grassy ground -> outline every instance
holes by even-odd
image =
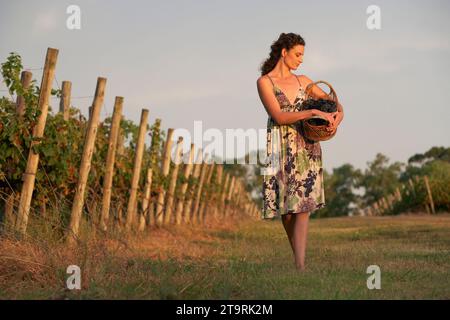
[[[5,299],[81,299],[323,299],[450,299],[450,214],[441,214],[434,216],[358,217],[311,220],[307,253],[307,271],[300,273],[296,272],[290,247],[280,221],[244,221],[206,228],[165,228],[157,230],[150,230],[149,234],[131,240],[119,239],[105,241],[97,238],[76,249],[68,250],[61,244],[33,238],[27,241],[17,241],[5,238],[0,241],[0,298]],[[65,290],[66,269],[69,264],[80,265],[82,272],[82,289],[73,291]],[[381,270],[381,290],[369,290],[366,285],[367,277],[366,270],[369,265],[378,265]]]

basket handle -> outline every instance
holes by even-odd
[[[305,92],[309,94],[308,92],[310,89],[311,91],[315,84],[316,85],[320,83],[326,84],[330,89],[330,94],[332,93],[336,99],[337,104],[338,102],[338,97],[334,89],[331,84],[326,81],[322,80],[318,80],[320,81],[313,82],[308,85],[305,90]],[[311,87],[311,89],[308,88]]]

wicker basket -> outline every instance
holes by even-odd
[[[330,139],[334,137],[337,131],[337,128],[330,132],[327,125],[316,125],[308,121],[315,118],[321,118],[319,117],[314,117],[302,121],[303,128],[304,134],[309,140],[316,141],[325,141]],[[320,80],[316,82],[311,83],[306,87],[305,92],[305,100],[312,99],[317,100],[312,94],[312,89],[314,85],[321,83],[325,84],[329,87],[330,91],[327,95],[328,97],[324,99],[332,100],[338,104],[338,99],[335,91],[332,86],[328,82]]]

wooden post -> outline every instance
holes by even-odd
[[[235,209],[233,213],[236,214],[238,214],[239,213],[241,209],[242,193],[245,192],[241,179],[239,179],[238,182],[237,189],[235,192]]]
[[[214,205],[215,203],[214,210],[214,219],[217,220],[219,211],[221,195],[222,191],[223,184],[222,183],[223,169],[223,165],[218,165],[217,171],[216,182],[217,186],[217,190],[214,196]]]
[[[24,234],[26,233],[31,202],[35,181],[35,175],[37,170],[39,159],[39,154],[35,153],[33,147],[39,143],[39,139],[43,137],[46,121],[52,86],[58,53],[57,49],[48,48],[42,78],[39,97],[38,108],[41,112],[39,116],[32,135],[34,140],[31,143],[25,172],[22,179],[23,181],[16,226],[16,230]]]
[[[190,194],[185,200],[184,209],[183,207],[184,212],[183,214],[185,223],[190,223],[191,221],[191,206],[193,198],[195,194],[196,187],[198,187],[198,183],[197,183],[192,186],[192,197]],[[201,165],[202,164],[198,163],[203,161],[203,157],[202,150],[201,147],[198,151],[197,157],[195,163],[196,164],[193,166],[193,170],[192,177],[197,180],[200,174]]]
[[[236,200],[236,196],[239,192],[239,180],[240,179],[236,178],[234,184],[233,190],[231,194],[231,197],[229,207],[230,209],[228,213],[232,216],[235,214],[237,202]]]
[[[246,191],[242,180],[240,178],[239,180],[239,186],[237,194],[236,202],[238,210],[241,211],[242,209],[243,196],[246,194]]]
[[[151,194],[152,174],[153,173],[152,168],[148,168],[147,172],[146,183],[144,189],[144,193],[142,203],[142,214],[140,215],[139,230],[140,231],[144,231],[145,227],[146,217],[148,218],[149,224],[150,226],[152,222],[152,218],[151,215],[149,211],[149,206]]]
[[[136,210],[135,212],[136,205],[137,193],[141,170],[145,139],[145,135],[147,131],[147,127],[148,115],[149,111],[146,109],[142,109],[141,116],[139,131],[138,135],[134,160],[134,164],[131,183],[130,194],[127,208],[126,219],[126,229],[131,230],[132,225],[135,220]]]
[[[402,201],[401,193],[399,188],[397,186],[396,191],[396,195],[397,201]]]
[[[119,123],[119,130],[117,142],[117,153],[119,156],[123,156],[124,154],[124,136],[122,127],[121,127]],[[122,114],[121,118],[120,123],[124,121],[124,117]]]
[[[97,80],[97,84],[93,104],[92,116],[89,118],[86,136],[84,145],[76,191],[73,202],[71,213],[71,217],[67,241],[70,244],[74,243],[78,236],[79,232],[79,226],[85,199],[84,200],[84,195],[89,174],[98,126],[100,116],[100,112],[104,99],[106,82],[106,78],[99,77]]]
[[[431,189],[429,183],[428,177],[426,176],[424,176],[424,179],[427,191],[429,202],[431,209],[431,213],[434,214],[435,214],[435,210],[434,203],[432,196]]]
[[[208,174],[207,172],[206,182],[205,184],[208,189],[206,190],[203,203],[200,207],[199,214],[201,223],[205,223],[206,221],[206,215],[210,212],[211,208],[210,204],[212,195],[211,185],[212,185],[211,181],[215,166],[215,165],[214,161],[209,167]]]
[[[250,204],[246,198],[243,202],[242,207],[244,214],[248,216],[251,216],[250,207],[251,209]]]
[[[227,198],[226,199],[228,202],[225,207],[224,212],[225,217],[228,216],[228,212],[230,208],[231,204],[231,200],[234,189],[235,181],[235,176],[232,176],[231,179],[230,186],[228,192]]]
[[[7,227],[13,229],[15,225],[16,220],[16,216],[14,214],[14,202],[15,198],[20,197],[20,193],[15,193],[13,189],[12,192],[7,198],[5,205],[5,222],[7,223]],[[32,77],[32,73],[28,71],[22,71],[21,76],[21,82],[23,90],[26,91],[28,90],[31,83]],[[16,102],[16,114],[20,117],[24,116],[25,110],[25,99],[22,95],[18,95]]]
[[[123,97],[116,97],[110,131],[109,133],[108,150],[106,160],[106,165],[105,174],[103,182],[102,208],[101,211],[100,226],[102,230],[106,231],[109,218],[110,203],[111,197],[113,176],[114,174],[114,166],[117,142],[120,125],[121,116],[123,104]]]
[[[390,194],[389,196],[388,194],[385,198],[386,204],[387,209],[390,210],[392,209],[391,202]]]
[[[385,214],[387,210],[387,206],[385,202],[385,198],[384,197],[379,201],[381,201],[382,211],[383,209],[383,214]]]
[[[225,181],[223,187],[221,195],[220,204],[220,208],[221,212],[220,214],[221,216],[225,216],[225,204],[228,188],[229,190],[229,185],[231,181],[230,179],[230,175],[228,172],[225,177]]]
[[[175,217],[175,221],[177,225],[180,225],[182,221],[183,203],[184,205],[186,191],[188,186],[188,180],[192,172],[195,147],[195,146],[192,142],[191,145],[189,154],[188,163],[185,164],[184,169],[183,176],[185,180],[181,186],[180,191],[180,196],[177,203]]]
[[[172,138],[174,130],[173,128],[169,128],[168,130],[166,144],[165,142],[164,154],[162,164],[162,178],[164,179],[167,177],[170,170],[170,159],[172,143],[173,143]],[[164,204],[166,190],[161,186],[158,196],[157,201],[157,206],[155,216],[157,226],[161,226],[164,221],[163,217],[164,213],[164,208],[165,202]]]
[[[206,161],[203,161],[202,165],[201,166],[201,171],[200,178],[196,195],[194,205],[192,212],[192,222],[195,223],[199,222],[199,206],[202,194],[202,191],[205,178],[207,169],[207,165]],[[204,160],[208,159],[208,154],[206,154]]]
[[[21,74],[21,83],[24,90],[25,92],[29,89],[32,79],[32,73],[28,71],[22,71]],[[16,104],[16,113],[17,113],[20,118],[24,115],[26,106],[25,105],[25,99],[22,95],[18,95],[17,97]],[[56,60],[55,58],[55,62],[56,64]]]
[[[62,94],[60,100],[60,107],[59,112],[63,114],[63,118],[65,121],[69,120],[70,111],[71,93],[71,85],[72,85],[70,81],[63,81],[62,84]]]
[[[168,192],[166,204],[165,215],[165,219],[164,223],[167,224],[171,223],[172,210],[172,206],[174,201],[174,195],[176,187],[177,175],[178,177],[179,163],[180,163],[183,143],[183,137],[179,137],[177,143],[175,154],[174,165],[171,175]]]
[[[374,206],[375,215],[380,215],[380,211],[379,207],[378,202],[379,201],[375,202],[373,206]]]

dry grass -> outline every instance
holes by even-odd
[[[154,261],[163,262],[169,260],[183,261],[208,259],[212,253],[212,248],[216,247],[223,241],[213,236],[210,232],[232,232],[245,222],[231,218],[226,223],[209,222],[205,225],[151,227],[142,233],[135,233],[131,235],[116,231],[112,234],[106,235],[95,232],[88,239],[81,241],[74,247],[69,247],[60,239],[29,236],[22,238],[7,232],[0,236],[0,298],[51,298],[59,299],[73,296],[66,288],[65,282],[67,277],[66,270],[69,265],[79,265],[82,271],[84,287],[89,287],[90,282],[98,280],[109,282],[117,281],[117,275],[127,276],[127,272],[136,265],[136,260]],[[31,233],[36,235],[38,230],[34,229]],[[137,272],[145,274],[145,268]],[[153,277],[152,281],[158,281],[158,277]],[[107,275],[112,271],[116,274]]]
[[[0,297],[8,299],[103,299],[345,299],[383,299],[424,298],[441,299],[450,297],[450,214],[432,216],[406,215],[391,217],[360,217],[311,220],[307,256],[307,271],[300,274],[295,271],[291,252],[280,221],[229,220],[205,226],[192,226],[153,228],[142,234],[127,236],[119,232],[107,237],[97,233],[76,247],[68,249],[62,242],[36,236],[18,240],[13,236],[4,235],[0,241]],[[82,273],[82,290],[66,290],[66,267],[72,264],[80,266]],[[382,290],[368,290],[366,286],[366,267],[372,264],[379,265],[382,271]]]

